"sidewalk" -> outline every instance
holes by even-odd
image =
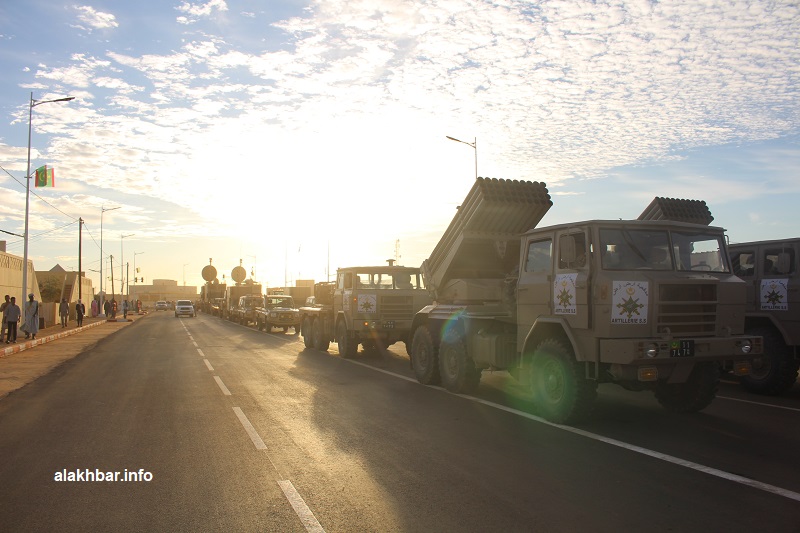
[[[2,343],[0,350],[0,399],[49,372],[55,367],[76,356],[83,351],[90,348],[100,340],[139,319],[148,315],[128,313],[128,320],[123,320],[121,312],[115,321],[101,317],[85,317],[82,327],[78,328],[75,320],[71,320],[67,328],[62,328],[59,324],[42,329],[37,334],[35,339],[25,339],[24,334],[18,335],[17,342],[9,344]]]

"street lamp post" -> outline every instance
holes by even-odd
[[[477,181],[478,175],[478,171],[477,148],[477,138],[471,143],[460,140],[450,136],[446,136],[446,138],[457,142],[465,144],[473,148],[474,150],[475,172],[475,177]]]
[[[101,256],[100,267],[100,286],[99,291],[102,296],[102,301],[100,302],[101,310],[105,300],[105,295],[103,292],[103,265],[104,261],[103,248],[103,216],[104,212],[117,209],[121,208],[119,206],[106,209],[104,206],[101,206],[101,216],[100,249]]]
[[[22,296],[21,300],[23,309],[25,304],[27,291],[28,251],[29,223],[29,210],[31,153],[32,123],[32,109],[39,105],[56,102],[64,102],[73,100],[76,97],[68,97],[50,100],[39,101],[33,100],[33,94],[31,91],[29,106],[29,129],[27,153],[26,192],[25,214],[24,225],[24,247],[22,271]]]
[[[120,261],[121,283],[121,293],[126,292],[125,285],[125,274],[123,274],[123,268],[125,264],[124,261],[124,257],[123,246],[124,238],[136,235],[134,234],[121,235],[120,239],[121,241],[121,254]],[[121,295],[122,296],[128,296],[126,295]]]

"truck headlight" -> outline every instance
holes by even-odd
[[[651,343],[645,347],[644,353],[647,358],[654,358],[658,356],[659,350],[658,345],[654,343]]]
[[[747,354],[751,352],[752,346],[750,342],[746,340],[741,342],[740,347],[742,353]]]

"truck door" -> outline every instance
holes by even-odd
[[[573,328],[580,329],[585,329],[589,327],[590,310],[589,305],[589,242],[585,233],[581,230],[571,228],[556,233],[558,248],[556,257],[553,284],[553,314],[564,317]]]
[[[527,335],[538,316],[551,314],[553,261],[552,257],[553,247],[552,237],[531,236],[524,247],[517,289],[517,319],[518,323],[517,334],[517,345],[522,346]]]

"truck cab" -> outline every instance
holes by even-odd
[[[755,360],[751,374],[742,378],[741,383],[748,390],[755,393],[769,395],[779,395],[789,389],[796,381],[800,364],[800,275],[797,262],[800,255],[800,237],[782,240],[770,240],[731,244],[729,247],[733,272],[746,283],[746,302],[745,329],[751,334],[764,336],[764,355]]]

